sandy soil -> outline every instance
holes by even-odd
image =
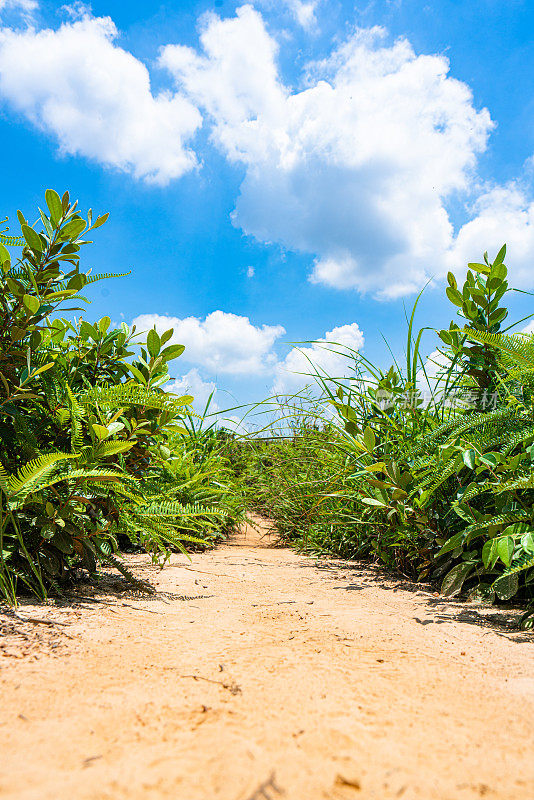
[[[368,568],[341,561],[317,562],[273,545],[269,536],[250,528],[214,552],[174,558],[171,565],[157,574],[143,556],[129,557],[138,574],[151,579],[161,593],[153,599],[125,597],[113,591],[70,605],[37,606],[25,602],[17,612],[26,622],[5,615],[0,660],[0,797],[21,800],[160,800],[278,800],[410,799],[534,798],[534,683],[532,635],[515,633],[495,611],[452,602],[380,577]]]

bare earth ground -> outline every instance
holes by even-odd
[[[251,527],[213,552],[173,558],[171,566],[159,573],[141,556],[128,557],[138,575],[149,576],[162,594],[153,599],[125,596],[110,590],[82,601],[44,606],[24,602],[17,612],[26,622],[0,614],[0,797],[21,800],[160,800],[278,800],[350,800],[355,798],[451,800],[483,797],[516,800],[534,798],[534,643],[531,635],[515,632],[495,610],[448,601],[376,575],[372,570],[350,562],[330,561],[321,563],[272,544],[264,526],[259,533]]]

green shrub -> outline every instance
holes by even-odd
[[[80,252],[88,234],[106,221],[107,215],[92,219],[91,211],[84,219],[66,193],[61,197],[53,190],[46,191],[47,214],[40,210],[37,224],[30,225],[19,211],[21,238],[1,236],[0,259],[0,592],[11,603],[22,588],[44,597],[69,581],[80,566],[94,574],[99,561],[111,561],[128,575],[128,571],[114,556],[120,535],[158,557],[167,557],[170,548],[183,548],[185,542],[203,544],[202,532],[226,529],[241,512],[240,502],[215,488],[214,473],[195,467],[188,453],[184,413],[193,398],[170,395],[162,388],[169,378],[168,362],[182,354],[183,345],[167,345],[173,332],[148,331],[146,344],[125,323],[115,330],[107,316],[95,323],[59,315],[81,311],[88,285],[112,275],[92,275],[80,268]],[[6,245],[23,249],[14,261]]]
[[[419,351],[422,333],[412,335],[416,305],[409,321],[405,370],[395,364],[384,372],[355,351],[346,352],[352,366],[352,376],[344,381],[325,375],[315,375],[323,391],[323,409],[311,431],[297,408],[297,430],[292,441],[255,448],[250,445],[241,474],[254,504],[274,517],[280,533],[311,551],[353,557],[369,556],[408,575],[439,579],[444,593],[452,596],[466,589],[473,595],[506,600],[516,595],[529,601],[534,595],[534,335],[500,333],[508,309],[499,305],[508,290],[504,246],[493,263],[470,264],[462,290],[449,273],[447,296],[458,309],[460,321],[437,333],[443,345],[437,357],[441,367],[436,377],[429,380]],[[424,399],[417,384],[428,381],[430,396]],[[330,409],[334,409],[338,422],[332,422]]]

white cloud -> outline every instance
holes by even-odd
[[[444,355],[440,350],[434,350],[426,358],[424,364],[424,368],[419,368],[417,372],[417,388],[421,393],[426,403],[432,395],[438,395],[444,390],[443,377],[444,373],[448,370],[451,364],[451,360]]]
[[[181,318],[154,314],[142,314],[132,321],[139,331],[145,331],[155,326],[159,334],[173,327],[174,333],[169,343],[185,344],[186,349],[182,357],[185,361],[202,366],[214,373],[256,375],[261,374],[272,368],[276,358],[272,351],[273,344],[285,331],[281,325],[256,327],[247,318],[218,310],[211,313],[203,320],[196,317]]]
[[[316,13],[320,0],[257,0],[256,5],[261,5],[266,11],[279,13],[281,9],[286,9],[296,23],[306,30],[311,30],[315,28],[317,24]]]
[[[306,29],[310,29],[314,27],[317,22],[315,14],[318,3],[318,0],[285,0],[292,14],[299,25]]]
[[[202,17],[199,50],[172,44],[162,48],[159,63],[175,80],[178,90],[153,93],[147,66],[117,44],[118,31],[110,17],[94,18],[82,2],[63,7],[72,18],[56,30],[0,28],[0,96],[23,116],[57,140],[61,153],[79,155],[161,186],[195,168],[198,162],[190,141],[203,122],[201,110],[211,129],[211,138],[228,160],[244,168],[244,177],[233,215],[234,224],[260,241],[309,254],[313,259],[311,281],[344,290],[356,289],[383,297],[399,297],[421,287],[430,276],[441,277],[447,268],[461,269],[484,249],[495,251],[506,240],[513,284],[532,287],[531,266],[534,249],[534,205],[519,184],[481,189],[476,174],[477,158],[484,150],[493,124],[486,109],[477,110],[469,86],[451,77],[446,57],[416,54],[406,38],[389,43],[383,28],[357,30],[323,61],[309,64],[301,88],[287,87],[278,72],[278,41],[267,31],[261,14],[248,4],[237,9],[235,17],[221,19],[213,13]],[[284,6],[304,28],[313,26],[318,0],[283,0]],[[456,236],[447,212],[448,201],[476,197],[467,221]],[[27,14],[36,8],[36,0],[0,0],[0,11],[17,8]],[[281,6],[272,0],[261,1],[277,12]]]
[[[197,412],[202,413],[211,394],[213,394],[209,409],[210,414],[218,411],[220,407],[215,398],[217,388],[215,383],[211,381],[205,381],[201,376],[197,368],[193,368],[184,375],[175,379],[171,382],[165,385],[165,390],[179,395],[184,395],[188,394],[193,395],[194,399],[193,405]]]
[[[481,195],[473,207],[474,218],[460,228],[456,240],[447,257],[448,268],[459,274],[464,272],[468,261],[481,261],[483,251],[487,249],[490,259],[496,256],[503,243],[507,243],[507,256],[505,260],[511,274],[513,286],[519,288],[531,288],[534,283],[534,204],[518,184],[511,183],[505,186],[497,187]]]
[[[0,94],[17,110],[43,131],[50,133],[57,139],[61,153],[82,156],[157,184],[164,184],[192,169],[196,163],[196,157],[185,144],[201,124],[201,115],[193,104],[180,95],[163,92],[153,96],[147,68],[131,54],[116,45],[117,31],[112,19],[85,17],[56,29],[14,31],[7,28],[0,29]]]
[[[180,395],[189,394],[194,396],[192,407],[199,414],[203,414],[209,397],[213,395],[207,410],[206,423],[210,425],[215,422],[219,428],[223,427],[238,433],[246,435],[249,431],[249,426],[246,420],[235,414],[228,413],[222,408],[218,399],[217,387],[215,382],[203,379],[197,368],[193,368],[184,375],[177,378],[165,385],[164,390]]]
[[[76,1],[61,6],[60,12],[62,12],[68,17],[72,19],[78,19],[91,16],[91,6],[79,0],[74,0]]]
[[[0,0],[0,13],[6,10],[19,10],[26,16],[31,18],[33,14],[38,7],[38,4],[37,0]]]
[[[314,383],[312,375],[316,372],[322,375],[338,378],[351,376],[351,360],[347,357],[351,351],[358,351],[364,346],[364,336],[357,323],[351,324],[337,327],[326,333],[324,338],[319,339],[309,346],[297,347],[290,351],[283,361],[279,362],[275,368],[275,378],[272,389],[273,394],[283,394],[296,393],[307,385]]]
[[[163,48],[159,62],[173,74],[178,85],[213,120],[212,138],[230,160],[245,166],[246,171],[233,219],[236,225],[263,242],[275,242],[316,256],[312,280],[341,289],[355,288],[374,291],[386,297],[402,295],[420,286],[430,274],[444,270],[443,258],[453,241],[453,230],[444,205],[450,195],[469,189],[478,153],[483,151],[492,125],[488,111],[476,111],[469,86],[448,76],[449,62],[441,56],[416,55],[408,41],[401,39],[388,46],[383,29],[359,30],[328,59],[309,68],[307,89],[293,92],[283,84],[277,69],[277,42],[267,33],[261,14],[246,5],[232,18],[222,20],[212,14],[205,19],[201,35],[202,56],[190,48],[172,45]]]
[[[250,278],[254,277],[255,273],[255,270],[253,266],[249,266],[247,269],[247,277]]]
[[[315,26],[317,21],[315,14],[318,3],[317,0],[310,0],[306,2],[303,0],[287,0],[287,3],[296,21],[305,29],[309,29]]]

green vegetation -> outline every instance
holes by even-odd
[[[341,380],[315,372],[325,401],[307,409],[299,402],[292,415],[292,438],[286,441],[255,442],[234,449],[233,467],[243,484],[250,505],[274,519],[281,535],[310,553],[374,559],[406,575],[440,581],[442,591],[451,597],[463,591],[491,601],[515,598],[531,604],[534,593],[534,336],[523,333],[508,335],[502,328],[508,312],[500,303],[509,291],[504,246],[493,262],[470,264],[464,285],[460,290],[452,273],[448,276],[447,298],[457,307],[460,320],[437,333],[442,347],[433,356],[434,378],[419,353],[422,333],[412,332],[417,301],[408,324],[405,367],[395,363],[384,372],[355,351],[344,351],[352,366],[351,379]],[[524,624],[533,622],[527,607]]]
[[[93,575],[99,562],[111,562],[128,577],[133,578],[116,555],[120,542],[144,548],[157,560],[165,560],[172,548],[184,549],[184,545],[203,546],[225,533],[243,513],[240,495],[225,485],[230,469],[212,441],[187,424],[194,417],[189,407],[193,398],[167,394],[162,388],[168,379],[168,362],[182,354],[183,346],[166,343],[172,338],[172,329],[161,336],[152,329],[143,343],[126,324],[114,329],[108,316],[93,324],[72,315],[87,301],[83,294],[95,281],[118,276],[91,274],[80,267],[80,251],[88,234],[104,223],[108,217],[82,217],[66,192],[62,198],[53,190],[46,191],[46,213],[40,209],[37,223],[32,225],[18,212],[22,237],[0,236],[0,595],[13,604],[21,590],[45,598],[50,590],[62,592],[81,567]],[[21,248],[19,257],[14,259],[6,246]]]
[[[76,315],[87,301],[83,294],[95,281],[118,276],[94,275],[80,267],[80,252],[88,234],[104,223],[107,217],[82,216],[67,195],[46,192],[46,209],[32,226],[18,211],[22,237],[0,236],[0,593],[10,604],[25,590],[45,599],[49,591],[63,592],[83,569],[96,579],[97,564],[108,561],[133,580],[118,554],[120,548],[140,547],[162,563],[173,549],[204,547],[226,534],[244,514],[245,504],[273,518],[282,537],[306,551],[352,558],[372,558],[406,575],[440,581],[444,594],[467,593],[493,601],[515,598],[530,605],[534,594],[534,336],[502,329],[508,313],[502,302],[509,291],[504,246],[493,262],[470,264],[462,288],[449,273],[447,297],[457,308],[458,321],[437,332],[441,346],[426,363],[419,352],[424,329],[414,335],[415,304],[408,326],[405,366],[381,370],[356,351],[342,350],[351,365],[351,378],[341,380],[315,371],[321,397],[307,404],[286,399],[283,425],[291,427],[291,437],[267,442],[237,437],[196,416],[190,406],[192,399],[165,392],[169,362],[182,354],[183,346],[169,343],[174,332],[149,331],[144,342],[125,323],[114,329],[108,316],[93,324]],[[532,623],[531,604],[524,617],[525,626]],[[7,247],[21,249],[15,260]]]

